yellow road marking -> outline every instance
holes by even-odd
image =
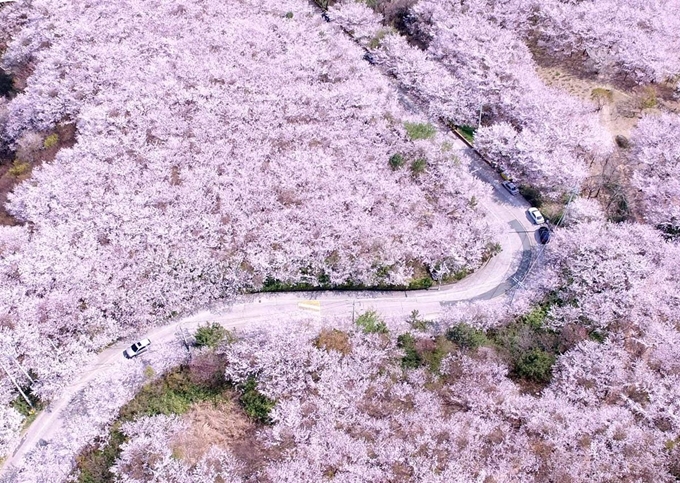
[[[298,307],[301,309],[306,310],[310,310],[320,312],[321,308],[321,306],[320,301],[313,300],[309,300],[307,301],[303,301],[298,303]]]

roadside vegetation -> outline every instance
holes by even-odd
[[[257,427],[270,423],[270,413],[276,403],[257,391],[257,379],[251,377],[243,384],[236,385],[224,377],[224,358],[214,351],[218,346],[233,343],[236,339],[219,324],[214,323],[199,328],[195,334],[196,346],[206,348],[196,353],[188,364],[182,365],[157,378],[149,365],[145,375],[151,380],[126,404],[121,408],[106,437],[95,440],[78,455],[75,474],[79,483],[100,483],[116,481],[115,472],[110,471],[129,439],[124,430],[126,424],[158,416],[182,416],[197,408],[212,411],[217,415],[222,411],[229,411],[235,414],[223,414],[227,418],[242,417],[250,420]]]

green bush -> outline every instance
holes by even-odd
[[[420,350],[420,354],[425,364],[432,373],[438,374],[439,372],[442,360],[456,348],[445,336],[439,336],[433,340],[427,341]]]
[[[427,168],[427,164],[428,166],[427,160],[423,158],[418,158],[412,162],[410,167],[412,174],[417,176],[418,175],[422,174]]]
[[[598,343],[603,343],[606,339],[606,334],[605,334],[598,330],[593,330],[588,333],[588,335],[589,339]]]
[[[385,323],[380,319],[375,311],[369,310],[357,318],[355,323],[366,333],[375,333],[386,334],[389,332],[387,327]]]
[[[290,19],[292,19],[294,16],[293,12],[290,11],[285,14],[285,18]]]
[[[399,153],[396,153],[389,158],[389,163],[390,167],[394,170],[396,170],[400,168],[405,164],[405,160],[403,156]]]
[[[439,373],[442,360],[456,347],[444,337],[440,336],[433,338],[429,337],[418,339],[414,338],[410,333],[406,333],[399,336],[397,340],[397,345],[404,350],[405,354],[402,358],[401,363],[402,367],[406,369],[414,369],[423,366],[427,367],[429,371],[436,374]]]
[[[525,185],[519,185],[519,192],[532,206],[540,208],[543,203],[543,199],[541,194],[539,190],[533,187]]]
[[[120,430],[120,423],[116,422],[113,426],[109,433],[108,443],[99,448],[94,445],[88,446],[81,454],[76,457],[77,467],[80,472],[76,481],[79,483],[103,483],[115,481],[114,475],[109,471],[121,453],[121,445],[128,440]]]
[[[552,375],[552,367],[555,361],[555,356],[541,349],[535,348],[521,355],[514,365],[514,372],[521,378],[541,383],[548,383]]]
[[[329,287],[331,281],[330,277],[326,272],[322,270],[322,272],[318,275],[317,280],[320,286],[323,287]]]
[[[542,306],[544,305],[540,305],[533,308],[532,311],[522,317],[522,322],[528,325],[533,329],[541,329],[547,315],[548,307]]]
[[[428,276],[425,276],[409,281],[408,289],[414,290],[423,289],[428,289],[433,286],[433,281],[431,277]]]
[[[43,143],[43,148],[48,149],[52,147],[57,145],[59,142],[59,138],[58,134],[54,133],[46,137]]]
[[[271,423],[270,414],[275,405],[275,402],[265,396],[257,390],[257,381],[253,378],[249,378],[243,386],[240,401],[247,415],[257,421],[268,424]]]
[[[29,163],[18,160],[14,160],[12,167],[10,167],[8,171],[11,176],[17,177],[21,176],[31,171],[31,166]]]
[[[474,144],[474,137],[476,132],[476,128],[473,127],[468,125],[462,125],[457,128],[459,132],[470,144]]]
[[[408,135],[411,140],[428,139],[434,137],[437,131],[435,127],[428,123],[413,123],[405,122],[404,125]]]
[[[223,379],[214,386],[200,385],[192,382],[188,368],[182,367],[167,374],[158,380],[145,385],[134,398],[120,410],[119,417],[123,420],[133,420],[140,416],[151,416],[161,414],[182,414],[189,410],[193,403],[209,400],[218,401],[222,392],[227,386]]]
[[[510,375],[514,378],[544,384],[549,382],[552,374],[551,369],[557,354],[561,352],[560,334],[545,326],[545,319],[551,306],[562,304],[562,300],[552,292],[540,303],[533,307],[529,313],[519,317],[509,325],[489,331],[489,336],[498,351],[506,360],[512,369]]]
[[[407,319],[407,321],[411,326],[414,330],[423,331],[423,332],[427,330],[431,324],[430,322],[422,318],[420,312],[417,310],[413,310]]]
[[[474,328],[464,323],[459,324],[449,328],[446,334],[446,338],[460,346],[467,349],[474,350],[483,345],[487,345],[489,341],[483,331]]]
[[[194,345],[198,347],[209,347],[214,349],[216,347],[226,338],[229,333],[224,327],[217,323],[213,323],[210,325],[202,326],[198,328],[195,334],[195,341]]]
[[[402,358],[401,363],[402,367],[409,369],[414,369],[420,367],[423,361],[422,358],[416,349],[415,338],[410,333],[400,334],[397,340],[397,346],[404,350],[405,354]]]

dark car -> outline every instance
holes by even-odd
[[[538,232],[539,240],[541,244],[547,244],[550,240],[551,236],[551,232],[550,231],[547,227],[543,226],[539,228]]]
[[[367,52],[363,55],[363,60],[367,61],[369,64],[374,65],[376,63],[374,58],[373,55]]]
[[[519,191],[516,185],[511,181],[504,181],[502,184],[505,189],[511,194],[513,195],[513,196],[518,194],[520,192]]]

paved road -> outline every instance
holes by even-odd
[[[495,187],[492,199],[482,203],[483,208],[507,227],[500,241],[502,251],[476,272],[457,283],[425,291],[399,292],[309,292],[244,295],[234,304],[201,312],[177,322],[154,329],[144,335],[157,344],[176,339],[179,326],[191,332],[202,322],[216,321],[229,328],[241,327],[287,316],[297,316],[306,311],[319,313],[324,316],[350,316],[354,312],[359,313],[372,308],[387,317],[405,317],[414,309],[429,318],[436,318],[446,306],[457,301],[494,298],[501,295],[526,273],[531,260],[532,246],[536,246],[535,228],[526,216],[527,204],[522,198],[512,196],[503,189],[495,172],[481,161],[474,161],[474,174]],[[122,352],[131,341],[125,341],[106,349],[84,368],[80,377],[67,388],[59,399],[52,402],[48,411],[42,412],[29,428],[16,452],[3,463],[5,472],[13,465],[20,467],[26,454],[35,448],[40,439],[50,441],[61,428],[62,414],[72,398],[97,376],[102,369],[123,360]],[[471,154],[462,142],[452,136],[451,141],[462,156]]]

